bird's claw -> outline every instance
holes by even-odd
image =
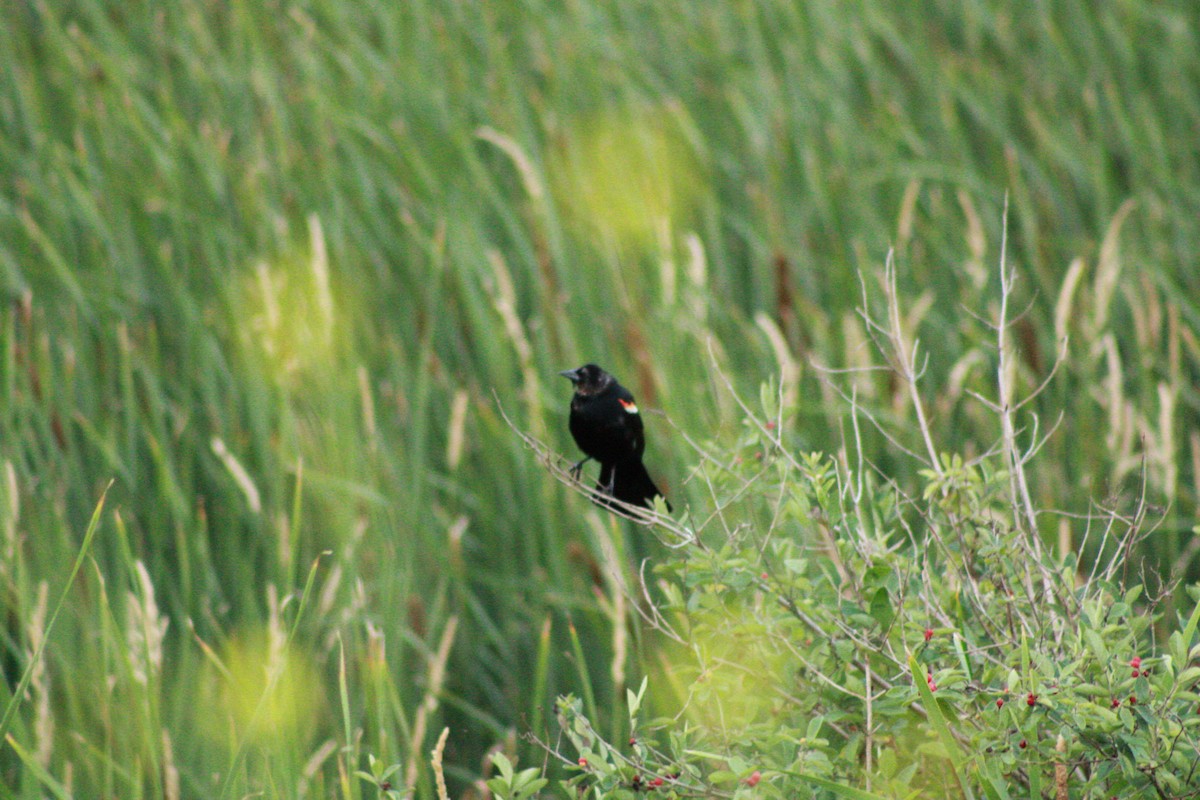
[[[574,481],[578,482],[580,478],[582,467],[591,457],[587,457],[577,462],[570,468],[569,473],[571,477]]]

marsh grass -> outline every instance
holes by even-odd
[[[920,342],[931,420],[966,454],[995,442],[994,418],[970,399],[997,364],[988,326],[964,311],[1000,301],[988,269],[999,249],[1002,198],[1011,197],[1010,258],[1028,278],[1015,288],[1014,386],[1041,384],[1067,335],[1065,368],[1038,402],[1068,411],[1030,480],[1038,505],[1137,507],[1143,490],[1166,514],[1145,554],[1167,569],[1194,574],[1192,534],[1200,453],[1196,408],[1200,90],[1197,10],[1189,3],[1064,6],[1014,16],[1002,3],[930,4],[906,13],[872,2],[693,4],[258,3],[77,3],[5,3],[0,16],[0,501],[5,691],[32,665],[54,587],[61,586],[103,489],[112,481],[95,537],[0,751],[3,796],[374,796],[375,788],[349,777],[372,755],[432,797],[428,754],[439,731],[451,727],[442,758],[454,793],[480,776],[490,746],[535,758],[516,733],[546,728],[555,695],[584,683],[605,725],[619,726],[626,682],[658,657],[604,571],[654,547],[548,478],[492,402],[497,395],[520,429],[569,454],[558,369],[595,359],[631,385],[648,414],[649,462],[677,508],[688,508],[690,451],[677,431],[700,440],[736,429],[741,415],[714,383],[708,350],[743,392],[782,372],[791,403],[784,423],[800,449],[839,451],[849,420],[812,364],[855,368],[856,401],[914,438],[894,443],[865,430],[861,448],[895,481],[914,479],[892,448],[920,444],[911,401],[865,342],[855,314],[894,246],[901,327]]]

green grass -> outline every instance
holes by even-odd
[[[769,324],[801,364],[791,419],[797,448],[839,450],[848,425],[808,358],[839,367],[883,363],[853,326],[862,273],[872,299],[888,247],[896,247],[902,297],[929,360],[925,386],[934,424],[976,454],[996,441],[994,418],[970,398],[996,364],[992,333],[967,311],[995,303],[1002,203],[1011,200],[1009,258],[1021,272],[1020,382],[1037,386],[1054,363],[1057,307],[1071,337],[1066,364],[1035,406],[1044,431],[1065,410],[1035,478],[1038,505],[1085,511],[1092,499],[1129,509],[1141,487],[1166,511],[1150,557],[1196,574],[1188,549],[1197,500],[1200,246],[1200,15],[1191,3],[1062,4],[1017,14],[1001,3],[894,5],[874,2],[598,3],[125,3],[5,3],[0,16],[0,419],[0,579],[5,615],[3,670],[11,689],[31,658],[48,600],[64,581],[103,488],[113,480],[96,538],[0,756],[1,797],[41,797],[65,785],[78,796],[245,796],[374,796],[365,784],[339,782],[372,755],[388,763],[419,760],[420,794],[432,794],[427,756],[443,724],[452,726],[445,759],[453,783],[478,776],[484,750],[546,720],[553,697],[589,677],[597,706],[617,723],[624,687],[613,684],[614,613],[593,509],[549,478],[499,417],[496,397],[521,425],[573,454],[563,422],[568,386],[553,373],[595,359],[698,441],[735,426],[740,415],[715,393],[708,348],[748,391],[780,369]],[[660,417],[649,416],[649,462],[680,508],[704,493],[685,483],[693,453]],[[861,402],[917,436],[902,386],[880,373],[856,377]],[[168,620],[160,665],[148,667],[133,629]],[[911,479],[884,438],[865,431],[870,459],[901,482]],[[458,620],[442,686],[430,687],[431,663],[451,619]],[[656,652],[634,629],[623,664],[627,683]],[[415,743],[420,706],[434,688],[441,699]],[[263,701],[265,665],[274,666],[283,698]],[[1084,264],[1073,294],[1062,292],[1073,259]],[[538,749],[516,743],[528,764]]]

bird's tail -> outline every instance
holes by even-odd
[[[597,490],[625,503],[652,508],[655,497],[664,496],[654,483],[641,460],[636,458],[620,462],[602,464]],[[666,502],[664,497],[668,512],[672,510],[670,503]]]

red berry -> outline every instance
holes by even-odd
[[[1001,698],[1000,698],[996,700],[996,706],[999,710],[1000,709],[1004,706],[1005,701]]]
[[[744,780],[744,781],[748,786],[753,787],[759,783],[761,779],[761,771],[755,770],[751,775]]]
[[[1140,672],[1136,669],[1133,669],[1131,673],[1131,677],[1135,678],[1139,677]]]
[[[588,762],[586,758],[581,757],[578,761],[578,765],[585,768],[588,766]]]
[[[1129,663],[1129,666],[1136,669],[1141,667],[1141,661],[1140,657],[1134,656]]]
[[[656,787],[662,786],[664,781],[661,777],[655,777],[650,783],[651,786]]]
[[[1128,702],[1130,706],[1132,706],[1136,705],[1137,701],[1135,696],[1130,696]]]
[[[761,580],[766,581],[770,578],[767,572],[762,572],[760,576]]]
[[[1030,692],[1027,697],[1026,701],[1028,706],[1032,707],[1036,705],[1037,701],[1037,695],[1031,692]]]
[[[629,739],[629,745],[632,746],[636,745],[637,741],[635,737],[631,736]]]
[[[926,642],[929,642],[932,638],[934,634],[933,630],[930,628],[926,628],[924,631],[924,638]]]
[[[1027,746],[1027,740],[1023,739],[1019,742],[1019,747],[1024,750]]]
[[[1112,708],[1116,708],[1120,706],[1120,702],[1117,698],[1113,697],[1111,701],[1111,706]]]
[[[776,423],[773,421],[767,421],[764,426],[769,430],[774,430],[776,427]]]

